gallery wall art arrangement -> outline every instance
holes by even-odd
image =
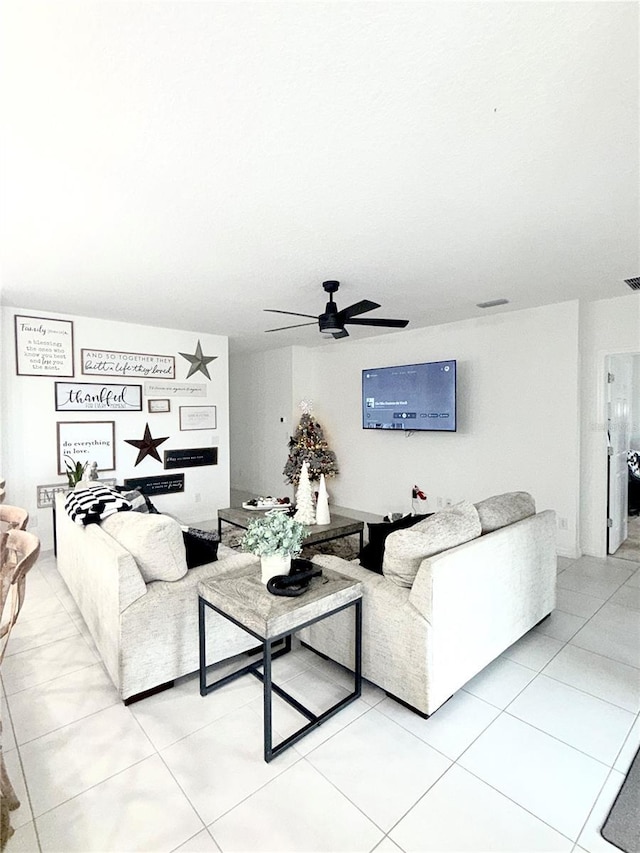
[[[137,485],[146,493],[176,497],[189,507],[183,514],[196,514],[192,504],[205,502],[227,505],[229,484],[228,439],[228,340],[221,336],[163,330],[80,317],[50,316],[36,312],[2,309],[6,339],[13,337],[13,346],[2,353],[7,398],[18,393],[26,405],[19,411],[25,422],[9,425],[8,432],[27,436],[34,415],[41,421],[37,441],[30,442],[32,468],[38,471],[28,488],[30,501],[22,501],[43,510],[51,507],[55,493],[68,487],[63,479],[69,461],[96,467],[100,480]],[[12,436],[3,436],[7,445]]]

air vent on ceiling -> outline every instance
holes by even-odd
[[[477,307],[484,309],[501,305],[508,304],[509,300],[502,298],[493,300],[479,303],[477,303]]]
[[[635,278],[626,279],[625,281],[628,286],[633,290],[640,290],[640,277],[633,277]]]

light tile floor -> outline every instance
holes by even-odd
[[[418,717],[367,682],[361,698],[268,765],[262,759],[261,684],[249,675],[202,699],[196,675],[181,680],[174,689],[125,708],[105,672],[82,620],[57,571],[52,553],[44,554],[28,578],[26,605],[12,636],[2,671],[4,746],[7,767],[23,805],[11,815],[16,831],[5,852],[49,853],[147,851],[376,851],[383,853],[430,851],[611,851],[598,832],[640,741],[640,564],[625,560],[559,559],[558,610],[481,672],[428,720]],[[296,696],[330,704],[349,689],[345,671],[295,644],[293,652],[275,662],[276,676]],[[275,728],[284,737],[301,723],[296,713],[278,698],[274,704]]]

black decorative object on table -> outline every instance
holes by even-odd
[[[307,591],[310,582],[313,577],[322,576],[322,568],[305,559],[293,559],[289,575],[278,575],[271,578],[267,584],[267,590],[272,594],[281,596],[294,597],[301,595]]]

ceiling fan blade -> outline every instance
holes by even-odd
[[[307,326],[316,325],[318,321],[313,321],[315,322],[309,323],[297,324],[285,327],[280,327],[278,328],[265,330],[265,332],[270,332],[279,331]]]
[[[339,317],[343,320],[348,319],[356,315],[364,313],[380,307],[378,303],[365,299],[345,308],[338,312]]]
[[[344,329],[338,331],[332,332],[332,335],[334,339],[338,339],[349,336],[349,333]]]
[[[317,320],[317,315],[311,315],[304,313],[286,311],[275,309],[262,309],[265,311],[271,313],[279,313],[288,315],[304,317],[308,317]]]
[[[384,327],[399,328],[403,328],[407,326],[409,322],[408,320],[376,318],[367,319],[356,318],[352,319],[348,319],[344,322],[351,324]]]

